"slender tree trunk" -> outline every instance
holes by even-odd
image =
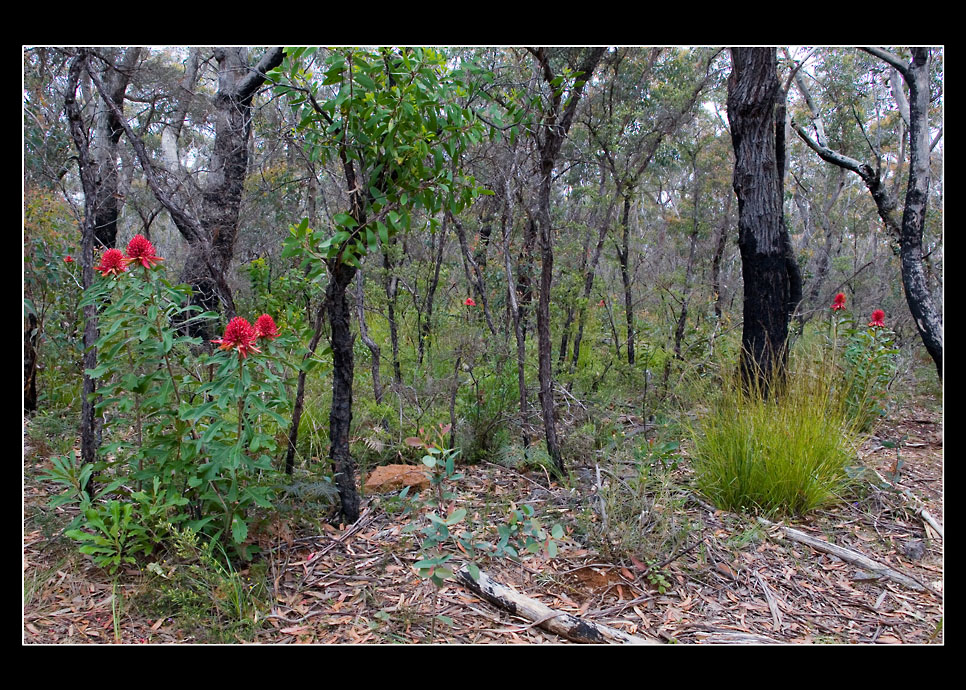
[[[533,292],[532,280],[534,271],[533,262],[533,252],[537,236],[537,225],[531,217],[527,222],[524,234],[524,240],[517,266],[517,285],[516,292],[518,296],[517,305],[517,318],[521,325],[521,330],[524,342],[526,338],[528,323],[527,313],[532,302]]]
[[[444,217],[444,226],[441,232],[434,237],[435,243],[435,257],[432,277],[428,284],[420,321],[420,329],[418,347],[418,363],[422,365],[424,357],[429,345],[432,328],[432,317],[436,292],[438,287],[446,242],[446,220]]]
[[[139,49],[130,49],[125,55],[119,69],[110,71],[106,87],[95,73],[88,50],[81,50],[71,63],[65,100],[65,108],[76,150],[80,176],[85,200],[81,236],[82,287],[86,290],[94,283],[94,252],[96,243],[111,248],[116,241],[116,224],[118,215],[116,153],[122,122],[123,100],[130,74],[139,56]],[[99,444],[99,430],[95,414],[96,381],[85,373],[82,380],[81,427],[81,458],[83,464],[95,463]],[[76,96],[81,74],[84,69],[98,88],[99,95],[94,142],[89,141]],[[84,372],[97,366],[97,352],[94,346],[98,337],[97,310],[92,304],[84,308],[85,323],[83,338],[84,349],[83,362]]]
[[[528,400],[525,376],[525,333],[523,329],[522,316],[511,260],[510,234],[513,223],[513,201],[510,183],[516,164],[514,159],[504,185],[505,204],[502,225],[502,236],[504,267],[507,285],[507,304],[516,344],[516,356],[521,434],[522,445],[526,449],[530,443],[530,437],[527,430]]]
[[[597,270],[609,229],[616,200],[616,195],[609,204],[605,218],[599,230],[597,240],[584,279],[582,307],[578,311],[576,333],[574,338],[571,362],[571,373],[575,370],[578,362],[584,329],[586,322],[587,309],[589,308]]]
[[[396,307],[398,292],[398,278],[394,273],[394,268],[392,260],[389,254],[391,248],[396,242],[396,236],[390,240],[389,246],[382,246],[382,252],[384,275],[384,287],[387,299],[387,308],[392,356],[392,362],[394,383],[397,387],[402,385],[401,365],[399,355],[399,346],[398,327],[396,317]]]
[[[24,412],[31,413],[37,411],[37,393],[36,378],[37,364],[38,324],[38,320],[35,314],[27,313],[27,323],[24,334]]]
[[[722,316],[722,301],[721,266],[727,244],[728,232],[730,225],[730,215],[732,198],[729,194],[725,201],[725,209],[718,233],[712,260],[711,283],[715,316],[720,320]]]
[[[382,404],[383,394],[380,378],[380,358],[381,352],[380,348],[371,338],[368,332],[364,309],[364,284],[362,271],[358,271],[358,277],[356,281],[356,300],[357,316],[359,323],[360,337],[369,350],[372,358],[371,373],[373,381],[373,395],[377,404]]]
[[[463,256],[467,279],[469,283],[473,288],[474,292],[480,301],[486,323],[491,334],[495,336],[496,332],[490,313],[484,277],[480,268],[469,249],[464,230],[461,223],[447,211],[447,218],[454,226]]]
[[[675,333],[673,350],[677,359],[682,361],[682,345],[686,328],[692,281],[694,277],[694,267],[696,260],[696,251],[699,229],[699,209],[700,175],[695,156],[694,171],[694,179],[692,229],[689,239],[689,251],[680,312]]]
[[[299,372],[295,399],[293,407],[293,417],[288,437],[288,446],[285,467],[286,474],[292,475],[294,471],[294,465],[300,422],[303,411],[305,386],[307,374],[303,367]],[[314,355],[323,334],[323,323],[328,309],[324,299],[318,308],[315,320],[313,335],[309,344],[308,351],[304,356],[302,361],[303,365]]]
[[[629,263],[630,247],[630,238],[629,219],[631,202],[629,194],[624,197],[622,219],[622,245],[618,252],[622,282],[624,291],[624,303],[626,327],[626,338],[627,358],[630,365],[635,364],[635,350],[634,346],[635,338],[633,302],[631,279]]]
[[[85,69],[88,56],[86,51],[81,50],[71,63],[65,97],[65,109],[76,150],[80,178],[84,194],[84,213],[81,229],[81,251],[82,287],[86,290],[94,283],[94,256],[96,204],[97,194],[94,167],[81,111],[76,99],[81,73]],[[86,374],[87,370],[96,368],[97,352],[94,346],[97,339],[97,311],[94,305],[84,307],[84,329],[83,338],[84,352],[82,362],[85,373],[82,380],[80,432],[81,438],[81,464],[93,464],[96,460],[98,443],[94,409],[95,405],[95,383],[93,378]],[[90,491],[89,484],[81,490]]]
[[[563,473],[565,469],[556,430],[556,415],[553,394],[552,360],[550,322],[550,301],[553,271],[553,238],[550,220],[550,206],[551,169],[544,166],[544,178],[540,188],[538,220],[541,261],[540,286],[538,298],[537,319],[539,399],[540,399],[548,454],[559,471]]]
[[[550,326],[550,303],[553,274],[553,231],[551,223],[550,201],[553,170],[563,142],[569,132],[584,86],[594,72],[604,53],[604,48],[594,48],[586,52],[579,67],[580,79],[575,85],[565,105],[561,103],[561,92],[555,90],[538,135],[540,153],[536,219],[541,257],[540,289],[537,312],[539,392],[548,454],[559,473],[565,471],[556,431],[556,413],[553,395],[552,348]],[[555,78],[545,48],[530,51],[537,59],[545,81],[553,88]]]
[[[355,268],[346,264],[332,262],[329,267],[330,279],[326,293],[326,302],[330,327],[330,339],[333,361],[332,384],[332,401],[330,411],[330,455],[336,474],[336,482],[341,499],[341,512],[346,523],[353,523],[359,518],[360,506],[355,475],[355,463],[350,454],[349,437],[352,418],[354,361],[353,352],[353,338],[350,327],[351,315],[347,297],[347,290],[356,272]]]

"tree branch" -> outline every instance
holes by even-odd
[[[891,52],[879,47],[860,47],[860,49],[886,62],[898,71],[907,80],[911,79],[908,65],[900,58]]]

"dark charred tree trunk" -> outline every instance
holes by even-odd
[[[120,188],[117,165],[118,145],[123,130],[117,112],[123,109],[124,96],[132,73],[140,57],[140,48],[132,48],[125,52],[117,66],[107,65],[104,69],[102,79],[109,98],[115,109],[99,101],[95,116],[95,133],[91,153],[95,167],[96,191],[94,229],[96,246],[106,248],[115,247],[117,239],[117,221],[120,210],[120,200],[125,195]]]
[[[350,329],[351,315],[347,297],[348,288],[356,272],[356,268],[341,262],[330,262],[330,278],[326,293],[326,303],[331,331],[330,338],[333,361],[332,384],[332,400],[329,419],[330,443],[330,455],[336,474],[336,483],[340,494],[342,515],[346,523],[353,523],[359,518],[360,506],[355,474],[355,460],[350,456],[349,437],[352,418],[354,359],[353,354],[353,336]]]
[[[550,170],[544,166],[545,181],[541,185],[539,201],[539,240],[541,256],[540,288],[538,297],[537,320],[539,397],[541,405],[548,454],[559,472],[563,473],[565,469],[556,430],[556,415],[553,394],[553,388],[550,322],[550,298],[552,282],[553,258],[553,237],[550,222]]]
[[[775,48],[732,48],[733,69],[728,82],[727,106],[735,157],[734,187],[739,209],[739,247],[741,252],[744,287],[742,350],[740,368],[743,381],[766,394],[782,377],[786,367],[789,312],[792,296],[786,238],[783,232],[780,166],[776,159],[775,112],[781,92],[777,74],[777,57]]]
[[[89,142],[76,95],[82,71],[87,67],[87,52],[82,50],[74,59],[71,64],[65,98],[65,109],[68,119],[72,138],[76,149],[79,174],[84,194],[84,213],[81,230],[81,250],[82,286],[86,291],[94,282],[94,257],[96,204],[97,194],[94,167],[90,154]],[[97,451],[96,429],[94,409],[95,381],[85,373],[82,380],[80,432],[81,438],[81,464],[95,463]],[[97,339],[97,314],[94,305],[84,307],[84,331],[83,335],[84,353],[82,362],[84,371],[95,368],[97,361],[97,352],[94,346]]]

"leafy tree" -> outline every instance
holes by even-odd
[[[931,176],[929,155],[939,139],[932,141],[928,122],[932,90],[931,77],[934,62],[931,48],[911,47],[911,60],[907,61],[884,48],[868,47],[863,50],[883,61],[893,69],[892,88],[898,111],[909,132],[909,175],[901,217],[897,214],[898,202],[894,187],[889,186],[886,176],[888,166],[880,148],[866,138],[875,156],[875,164],[862,161],[832,148],[826,136],[819,109],[810,103],[810,110],[814,137],[801,123],[793,126],[805,143],[827,162],[854,173],[860,177],[872,196],[881,219],[890,234],[898,240],[901,259],[901,272],[907,303],[920,336],[936,367],[938,375],[942,378],[943,333],[941,316],[929,288],[923,265],[923,237]],[[902,82],[909,90],[908,100],[903,90]],[[804,96],[810,101],[807,90],[800,85]]]
[[[290,98],[311,159],[340,166],[348,210],[332,215],[330,232],[315,232],[305,219],[294,229],[288,243],[288,255],[301,257],[310,279],[327,271],[329,280],[325,299],[333,361],[333,392],[330,413],[330,457],[335,467],[344,518],[353,523],[359,516],[359,501],[355,483],[355,463],[349,452],[349,431],[352,418],[353,340],[347,290],[366,256],[389,244],[394,236],[411,228],[418,211],[434,222],[441,212],[459,213],[478,193],[473,180],[464,178],[453,168],[465,147],[482,139],[483,125],[468,108],[460,106],[457,99],[471,89],[469,68],[449,65],[446,54],[430,49],[346,49],[323,51],[312,48],[287,49],[284,63],[272,74],[278,92]],[[289,442],[297,433],[298,418],[294,420]]]

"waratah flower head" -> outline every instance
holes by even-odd
[[[868,326],[877,327],[884,327],[885,325],[884,321],[885,315],[884,311],[880,309],[877,309],[872,312],[870,321]]]
[[[68,264],[73,263],[74,261],[73,257],[70,255],[68,255],[64,257],[64,262]]]
[[[265,339],[272,340],[279,337],[278,329],[272,317],[268,314],[263,314],[256,319],[255,327],[257,339]]]
[[[100,272],[102,276],[117,276],[126,271],[127,262],[122,252],[114,247],[105,251],[102,256],[100,264],[94,269]]]
[[[228,350],[236,350],[243,359],[251,352],[259,353],[260,351],[255,345],[257,331],[247,320],[241,317],[235,317],[228,323],[223,338],[211,341],[219,345],[219,349]]]
[[[846,296],[842,293],[838,293],[835,297],[831,307],[832,311],[844,310],[846,307]]]
[[[139,263],[146,268],[151,268],[163,260],[155,254],[156,251],[151,242],[142,235],[138,234],[133,237],[128,244],[127,249],[128,263]]]
[[[476,305],[475,301],[471,298],[467,298],[464,303],[467,306],[476,306]]]

